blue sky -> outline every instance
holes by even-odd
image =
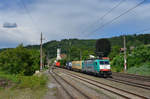
[[[60,40],[66,38],[94,39],[107,37],[118,36],[124,34],[133,34],[138,31],[148,28],[150,28],[150,1],[148,0],[142,5],[123,16],[116,20],[112,23],[100,29],[97,28],[110,21],[121,14],[134,6],[144,0],[124,0],[124,2],[101,20],[99,19],[112,8],[123,0],[0,0],[0,48],[15,47],[22,42],[24,45],[33,44],[40,44],[40,33],[43,32],[45,40],[45,42],[52,40]],[[16,23],[18,27],[8,28],[2,26],[6,23],[12,24]],[[21,1],[23,1],[27,9],[25,9]],[[143,32],[146,33],[150,33],[150,30]]]

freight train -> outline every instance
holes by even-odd
[[[71,70],[82,72],[88,74],[92,74],[97,76],[106,77],[111,77],[112,73],[111,71],[111,67],[109,61],[109,59],[107,58],[103,58],[99,59],[93,59],[78,61],[67,62],[65,68]],[[60,62],[56,62],[56,66],[59,67],[60,67]]]

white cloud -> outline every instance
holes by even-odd
[[[18,27],[15,29],[0,29],[0,42],[13,42],[18,43],[22,42],[26,44],[39,44],[40,32],[43,32],[44,35],[47,40],[55,40],[53,39],[59,40],[63,38],[88,38],[92,37],[88,34],[79,34],[84,31],[87,32],[91,31],[95,29],[99,26],[101,22],[92,23],[95,22],[96,21],[114,6],[119,2],[119,0],[113,1],[115,0],[60,0],[38,0],[34,3],[26,5],[33,19],[33,22],[32,20],[28,14],[26,13],[25,9],[21,9],[19,6],[15,8],[3,11],[0,12],[0,24],[4,23],[5,22],[14,22],[18,24]],[[138,27],[144,28],[146,26],[150,25],[150,21],[149,19],[150,13],[148,13],[150,9],[150,8],[149,4],[144,4],[143,6],[139,7],[128,14],[122,17],[113,23],[114,24],[109,25],[100,32],[101,33],[107,32],[107,36],[109,32],[113,32],[130,31],[129,27],[129,23],[133,29],[136,29],[136,25]],[[104,19],[104,23],[109,21],[115,17],[119,15],[124,11],[132,7],[137,4],[139,0],[127,0],[115,10],[107,16]],[[94,34],[97,36],[91,36],[94,38],[98,38],[97,34]],[[93,26],[88,26],[93,23],[93,24],[97,24]],[[135,24],[135,26],[132,25]]]

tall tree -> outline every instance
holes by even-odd
[[[104,57],[108,56],[109,52],[110,54],[111,49],[111,45],[108,39],[100,39],[96,41],[96,55],[100,57],[104,56]]]

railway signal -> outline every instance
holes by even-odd
[[[126,39],[124,34],[124,72],[126,72],[127,66],[126,53]]]

